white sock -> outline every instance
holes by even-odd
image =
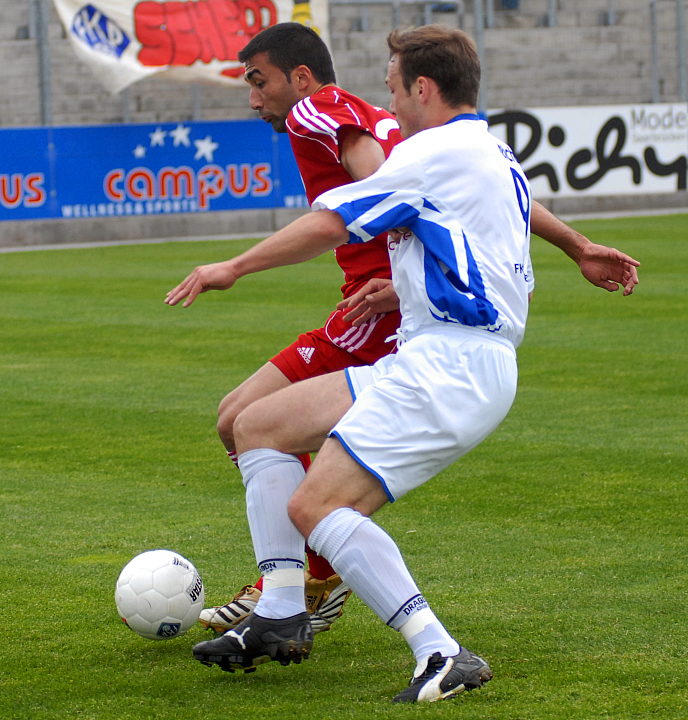
[[[431,655],[438,651],[443,657],[451,657],[457,655],[462,648],[457,641],[452,638],[428,606],[427,606],[406,619],[398,629],[409,645],[417,662],[420,664]]]
[[[319,554],[327,558],[333,567],[360,598],[387,624],[400,631],[409,644],[417,660],[422,660],[437,651],[444,656],[451,656],[460,652],[460,647],[435,617],[411,576],[395,543],[383,530],[368,518],[350,508],[339,508],[328,515],[314,528],[308,539],[308,545]]]
[[[288,517],[287,504],[291,496],[303,479],[305,472],[301,463],[296,457],[270,449],[254,449],[241,454],[238,459],[246,491],[246,509],[257,565],[263,576],[263,592],[255,610],[259,616],[271,618],[285,618],[305,611],[304,586],[304,566],[305,540]]]

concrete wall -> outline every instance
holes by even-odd
[[[544,27],[548,0],[520,0],[519,11],[500,11],[501,3],[495,0],[495,26],[486,31],[485,85],[490,107],[551,106],[575,103],[599,104],[648,102],[651,98],[650,17],[648,0],[615,0],[617,24],[610,26],[602,24],[607,0],[558,0],[557,27]],[[111,95],[101,87],[91,70],[77,59],[50,3],[49,52],[51,63],[52,124],[96,124],[125,121],[142,122],[251,118],[244,88],[194,87],[150,79],[142,80],[120,95]],[[383,80],[387,53],[385,38],[395,19],[391,4],[343,4],[343,0],[334,0],[331,6],[331,45],[340,84],[378,104],[388,103]],[[40,124],[39,53],[33,7],[40,0],[17,0],[3,3],[0,12],[0,60],[3,70],[3,92],[0,96],[0,126],[28,126]],[[660,0],[658,6],[660,31],[660,102],[679,100],[674,1]],[[427,19],[451,25],[460,24],[471,33],[475,28],[471,0],[465,2],[466,12],[459,17],[453,7],[431,2],[415,4],[404,0],[397,17],[402,24],[420,24]]]
[[[0,248],[16,248],[89,243],[108,243],[126,240],[146,240],[163,238],[174,239],[198,237],[212,238],[217,237],[246,236],[262,237],[287,224],[305,211],[299,210],[276,209],[272,210],[217,212],[202,214],[181,214],[145,217],[88,218],[73,220],[51,220],[6,222],[0,223]]]
[[[558,0],[557,27],[547,27],[547,0],[521,0],[518,11],[500,10],[502,4],[496,0],[495,26],[486,31],[485,91],[489,108],[537,107],[578,104],[644,103],[651,100],[649,4],[646,0],[615,0],[617,24],[605,25],[606,0]],[[202,86],[187,86],[149,79],[141,81],[122,94],[111,96],[74,54],[54,10],[50,4],[49,47],[53,125],[64,125],[252,118],[245,90]],[[33,244],[206,234],[267,233],[288,216],[287,210],[164,217],[1,223],[0,245]],[[395,20],[391,5],[342,4],[337,0],[331,6],[331,45],[340,84],[377,104],[386,105],[389,99],[383,81],[387,55],[385,39]],[[35,0],[17,0],[0,5],[0,64],[3,69],[3,91],[0,95],[0,126],[32,126],[40,124],[39,47],[36,37]],[[552,203],[553,210],[566,213],[665,207],[688,207],[685,192],[669,196],[565,199]],[[678,74],[676,64],[675,3],[659,1],[661,101],[678,101]],[[397,13],[401,24],[420,24],[428,20],[475,30],[471,0],[460,17],[451,5],[402,3]]]

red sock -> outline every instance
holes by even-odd
[[[227,455],[234,465],[238,468],[238,460],[237,456],[236,451],[232,450],[227,450]]]
[[[309,454],[305,454],[297,456],[299,460],[303,466],[306,471],[308,470],[311,464],[311,458]]]
[[[308,561],[308,568],[312,576],[318,579],[325,580],[336,572],[325,558],[315,553],[310,547],[306,546],[306,553]]]

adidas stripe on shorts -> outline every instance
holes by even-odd
[[[359,327],[354,327],[343,319],[346,312],[337,310],[330,315],[324,327],[300,334],[296,341],[284,349],[270,360],[292,383],[330,372],[338,371],[354,365],[370,365],[382,356],[394,351],[395,347],[394,342],[386,342],[396,330],[400,321],[399,313],[395,312],[374,316],[371,321]]]

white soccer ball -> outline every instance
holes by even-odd
[[[192,563],[177,553],[163,549],[145,551],[136,556],[123,568],[116,583],[115,600],[120,617],[129,628],[145,638],[159,640],[177,637],[183,634],[197,621],[204,604],[204,589],[202,579]]]

